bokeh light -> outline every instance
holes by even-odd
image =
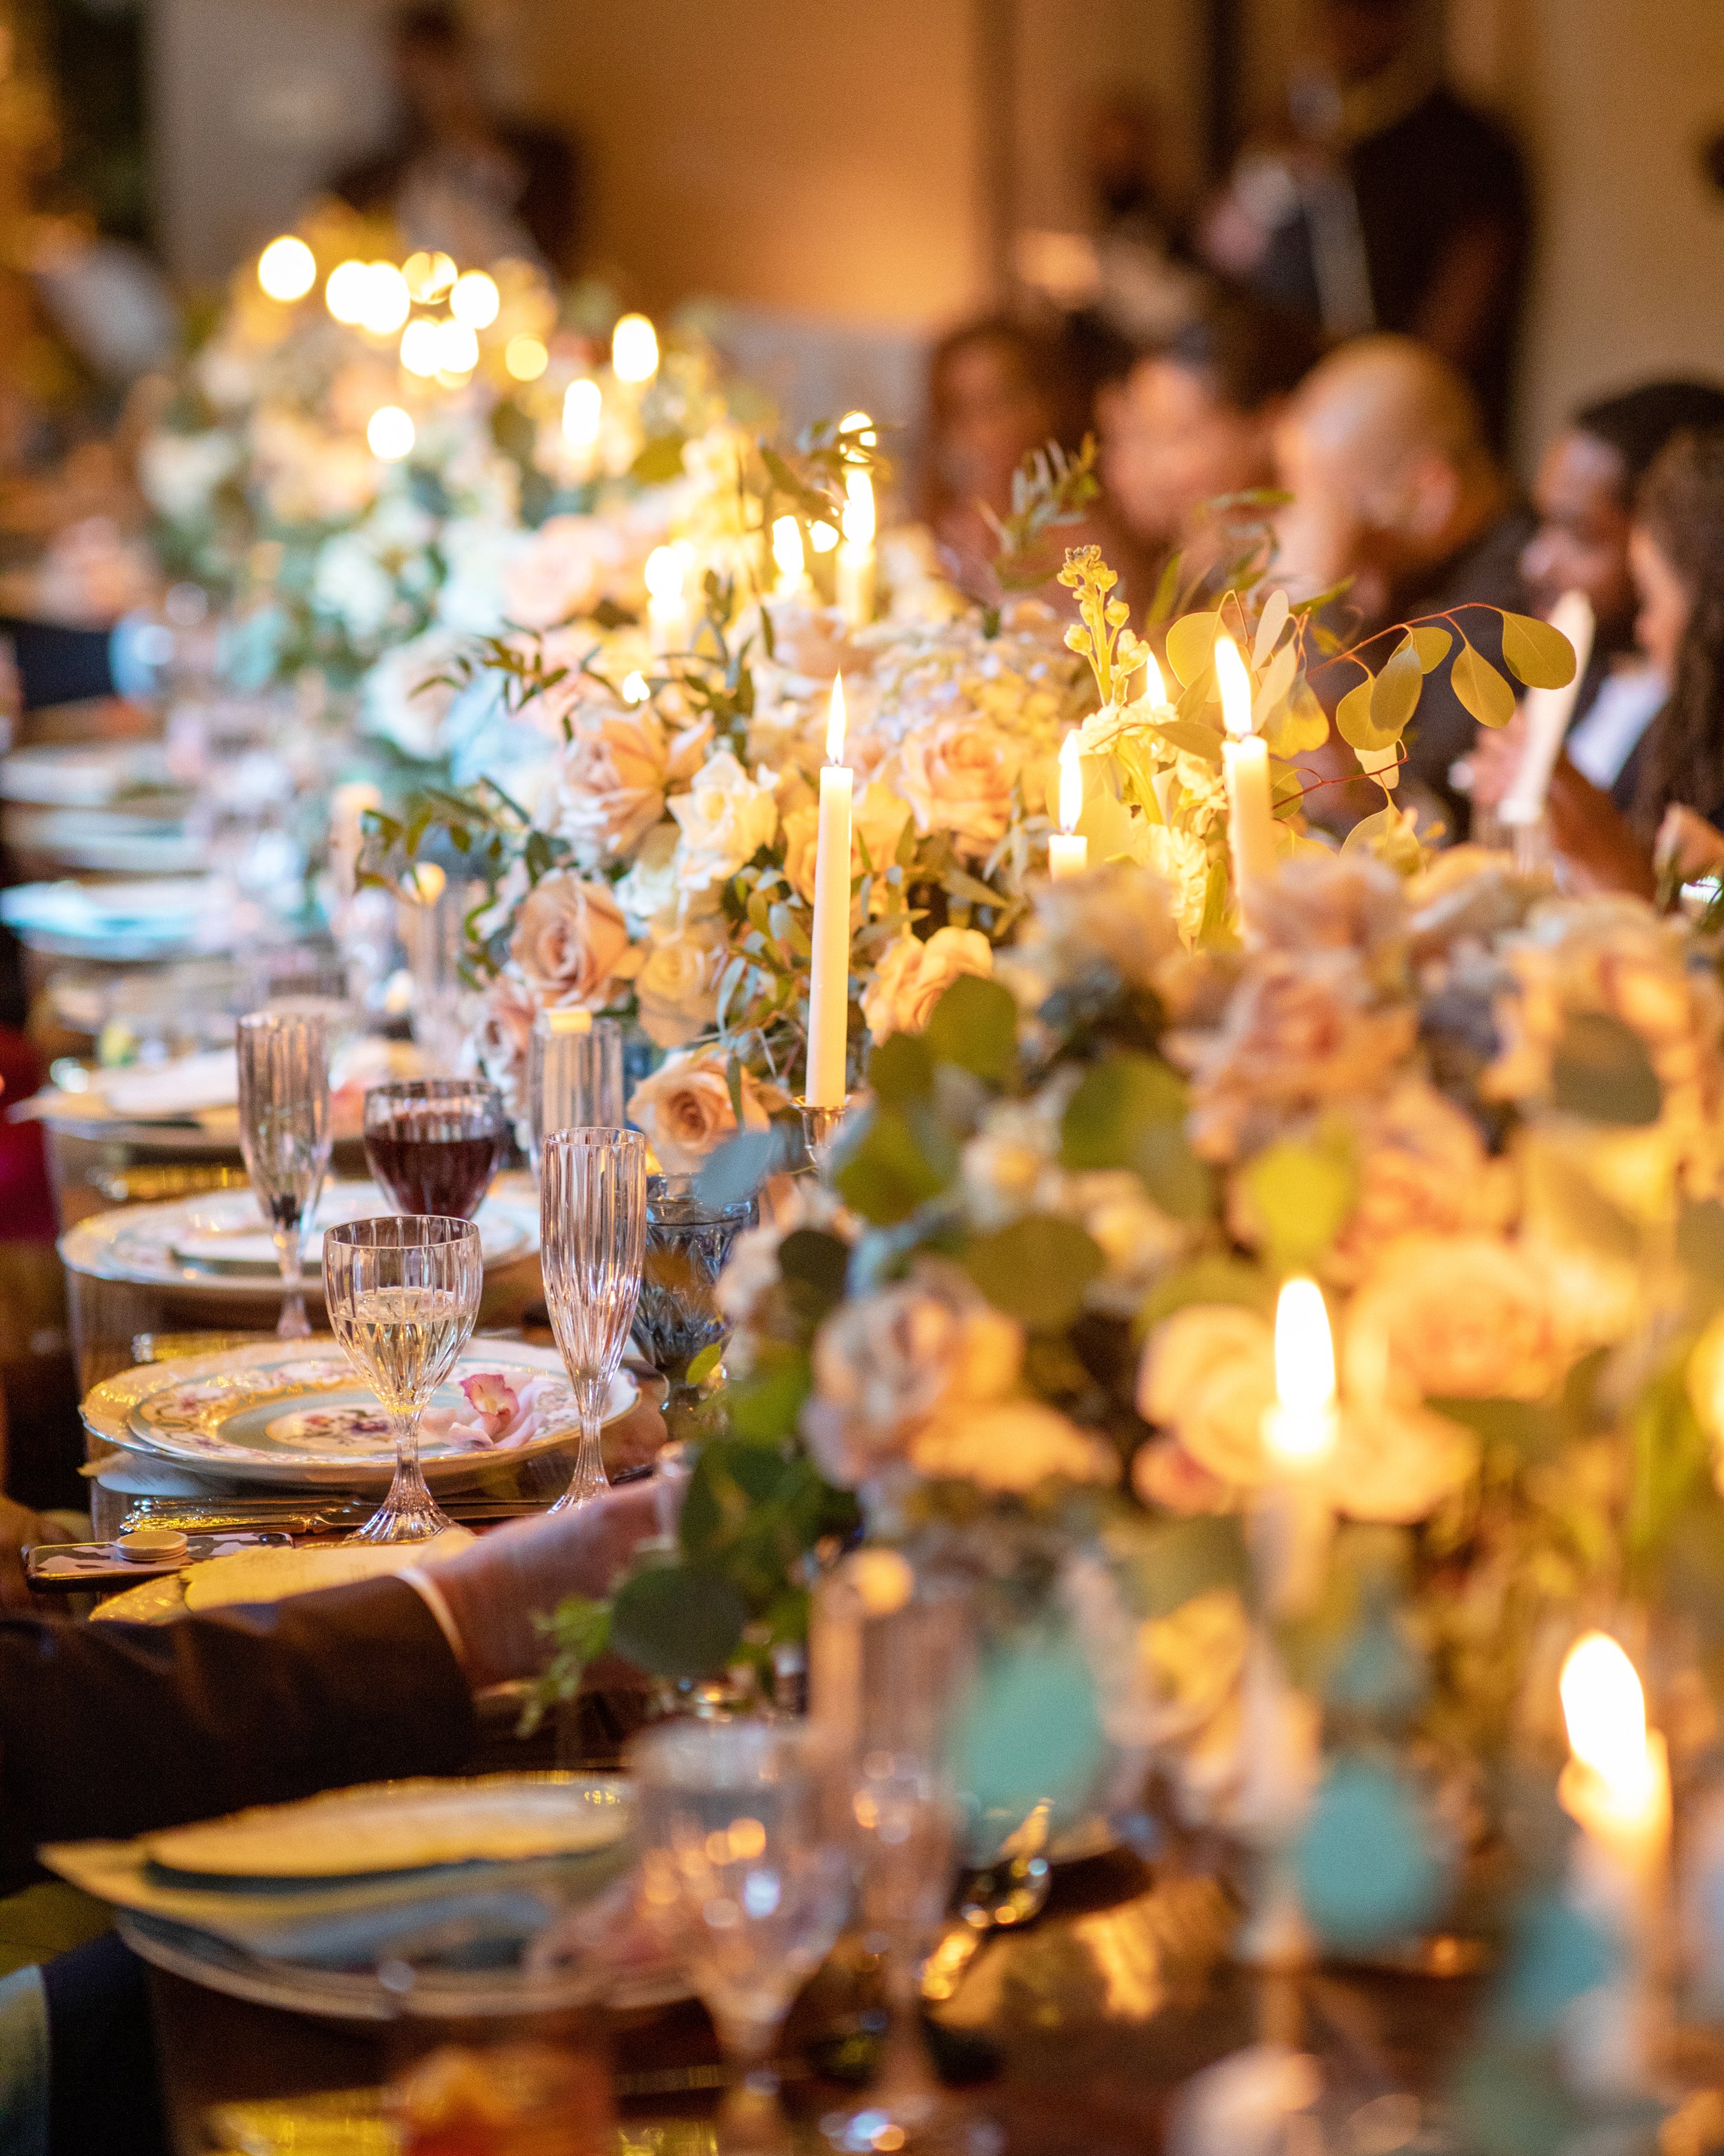
[[[400,349],[401,365],[411,373],[425,378],[434,376],[439,371],[439,324],[428,317],[421,316],[408,321],[403,333]]]
[[[364,321],[370,290],[370,266],[352,259],[340,263],[331,273],[325,287],[325,300],[329,313],[338,322],[356,326]]]
[[[274,239],[261,253],[257,269],[259,284],[268,297],[285,303],[295,301],[307,295],[316,281],[316,261],[311,249],[304,241],[290,234]]]
[[[651,380],[658,369],[659,360],[658,340],[652,322],[643,314],[626,314],[618,319],[613,333],[612,369],[620,382],[641,384]]]
[[[464,375],[470,372],[477,364],[479,355],[478,340],[473,328],[458,321],[444,321],[436,323],[438,372],[449,375]]]
[[[385,461],[398,461],[411,454],[416,439],[414,423],[407,411],[398,406],[387,405],[379,408],[372,416],[367,429],[367,444],[375,456]]]
[[[564,394],[562,426],[566,443],[577,451],[590,451],[597,444],[602,419],[603,396],[598,382],[583,377],[570,383]]]
[[[426,304],[438,300],[453,285],[458,275],[457,265],[449,255],[440,251],[434,254],[416,249],[403,264],[403,273],[413,300]]]
[[[489,326],[496,320],[500,306],[500,296],[495,282],[484,271],[467,271],[457,279],[449,295],[449,308],[456,321],[475,331]]]
[[[505,350],[505,367],[512,378],[524,382],[536,380],[546,372],[549,358],[547,348],[538,337],[523,334],[511,338]]]
[[[378,261],[369,265],[362,326],[378,336],[393,336],[405,324],[411,309],[410,294],[403,273],[392,263]]]

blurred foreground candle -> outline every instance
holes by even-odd
[[[1215,638],[1214,661],[1220,689],[1226,733],[1224,761],[1234,880],[1242,929],[1249,928],[1256,888],[1273,872],[1275,859],[1275,835],[1266,742],[1253,731],[1249,676],[1233,639],[1224,631]]]
[[[1645,2089],[1653,2037],[1671,1827],[1671,1794],[1667,1748],[1661,1734],[1647,1727],[1644,1688],[1632,1663],[1618,1641],[1596,1630],[1583,1636],[1570,1650],[1561,1671],[1559,1690],[1572,1756],[1558,1782],[1559,1801],[1583,1830],[1572,1876],[1572,1895],[1580,1910],[1612,1935],[1624,1954],[1619,1975],[1581,2000],[1563,2050],[1570,2080],[1589,2092],[1619,2094]]]
[[[1074,728],[1065,735],[1060,751],[1059,805],[1060,831],[1051,835],[1049,843],[1049,868],[1050,878],[1056,880],[1084,873],[1087,867],[1087,839],[1075,830],[1083,808],[1083,780],[1080,759],[1079,729]]]
[[[1313,1279],[1297,1276],[1284,1282],[1278,1298],[1275,1329],[1275,1404],[1265,1413],[1261,1435],[1270,1472],[1253,1521],[1253,1542],[1265,1606],[1275,1615],[1293,1617],[1312,1607],[1321,1594],[1333,1527],[1333,1512],[1326,1471],[1337,1435],[1336,1368],[1331,1331],[1322,1291]]]
[[[842,763],[846,718],[841,675],[835,676],[831,696],[827,743],[828,762],[821,771],[813,908],[805,1100],[811,1107],[841,1109],[846,1096],[847,1034],[849,995],[851,849],[853,773]]]
[[[842,540],[838,550],[836,565],[838,604],[848,624],[856,628],[865,627],[874,618],[875,598],[875,550],[876,515],[872,482],[867,472],[851,472],[846,481],[846,506],[842,515]]]
[[[776,571],[775,592],[781,598],[798,596],[806,590],[805,557],[801,528],[795,516],[788,515],[775,520],[772,526],[772,550]]]
[[[1573,589],[1561,595],[1552,612],[1549,622],[1567,639],[1575,652],[1576,667],[1573,679],[1561,689],[1530,689],[1521,706],[1525,740],[1519,767],[1497,813],[1502,823],[1515,829],[1524,829],[1537,824],[1543,816],[1549,784],[1590,659],[1597,625],[1593,607],[1584,593]]]
[[[572,475],[578,483],[592,476],[603,418],[603,393],[597,381],[582,377],[569,383],[563,398],[562,425]]]
[[[656,333],[649,319],[641,314],[625,314],[618,320],[613,332],[612,370],[619,382],[641,385],[650,382],[658,371],[660,358]]]
[[[649,594],[649,617],[654,650],[661,654],[684,649],[688,639],[689,611],[684,594],[688,559],[685,547],[675,542],[653,549],[647,557],[643,572]]]

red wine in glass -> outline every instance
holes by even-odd
[[[495,1087],[479,1082],[426,1080],[375,1089],[366,1096],[364,1140],[370,1170],[398,1211],[403,1214],[472,1219],[507,1150],[509,1134],[501,1097]]]

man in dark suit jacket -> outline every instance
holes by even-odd
[[[32,1852],[46,1840],[121,1836],[346,1784],[458,1769],[474,1748],[474,1693],[540,1667],[546,1650],[533,1617],[569,1594],[603,1596],[639,1542],[657,1531],[658,1486],[628,1484],[577,1512],[502,1528],[435,1569],[148,1626],[8,1617],[0,1625],[0,1887],[36,1876]],[[7,2062],[20,2045],[45,2043],[49,2073],[48,2156],[148,2155],[162,2143],[151,2114],[153,2071],[138,1973],[111,1934],[46,1967],[38,1991],[16,1979],[0,2023],[0,2144],[9,2125]]]

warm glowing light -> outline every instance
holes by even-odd
[[[659,546],[649,552],[644,566],[644,578],[650,599],[660,604],[676,604],[681,601],[687,566],[687,551],[680,542]]]
[[[419,316],[409,321],[403,331],[400,347],[401,366],[414,375],[428,378],[439,371],[439,325],[428,317]]]
[[[1231,637],[1224,631],[1217,635],[1214,648],[1215,670],[1221,691],[1224,725],[1228,734],[1236,739],[1244,739],[1253,732],[1251,709],[1252,697],[1249,677],[1243,660]]]
[[[562,412],[562,431],[567,445],[577,451],[590,452],[597,444],[602,419],[603,394],[598,382],[582,377],[570,383],[565,393]]]
[[[505,368],[513,379],[524,382],[536,380],[546,372],[549,359],[548,349],[538,337],[523,334],[511,337],[505,346],[504,357]]]
[[[800,582],[804,575],[805,562],[803,536],[798,520],[793,516],[787,515],[776,520],[772,526],[772,548],[774,562],[781,581],[793,585]]]
[[[460,321],[446,320],[436,323],[438,371],[439,374],[459,377],[471,372],[477,364],[480,352],[476,335],[471,327]]]
[[[456,280],[449,295],[449,305],[456,321],[475,331],[494,323],[500,310],[500,295],[494,279],[481,270],[466,271]]]
[[[1083,808],[1084,787],[1080,760],[1079,729],[1074,728],[1065,734],[1060,752],[1059,821],[1063,833],[1069,835],[1074,833]]]
[[[650,381],[658,370],[659,361],[658,340],[652,322],[643,314],[627,314],[619,318],[613,332],[612,368],[618,381],[632,383],[643,383]]]
[[[434,254],[416,249],[403,266],[403,274],[414,301],[434,302],[447,291],[457,279],[457,265],[449,255],[440,251]]]
[[[636,669],[629,672],[622,682],[622,695],[625,702],[630,705],[644,704],[650,699],[650,689],[644,675]]]
[[[877,436],[870,414],[859,409],[845,413],[839,424],[839,433],[845,434],[854,433],[862,445],[871,448],[876,445]]]
[[[258,281],[265,295],[284,303],[296,301],[308,295],[316,280],[316,261],[310,248],[300,239],[288,234],[276,239],[263,249],[257,265]]]
[[[437,863],[426,861],[417,864],[404,873],[402,886],[404,896],[427,906],[435,906],[444,895],[447,881],[445,872]]]
[[[1266,1417],[1263,1435],[1270,1451],[1288,1464],[1310,1464],[1331,1450],[1335,1439],[1336,1371],[1331,1331],[1321,1291],[1313,1279],[1299,1276],[1285,1281],[1278,1299],[1275,1329],[1275,1359],[1277,1403]]]
[[[1558,1686],[1570,1747],[1575,1758],[1615,1790],[1626,1795],[1644,1785],[1648,1774],[1648,1740],[1644,1690],[1630,1660],[1617,1641],[1599,1631],[1585,1634],[1572,1648],[1562,1666]]]
[[[876,529],[876,515],[872,481],[866,472],[850,472],[846,481],[846,505],[841,519],[844,540],[853,545],[865,546],[873,543]]]
[[[1144,683],[1143,694],[1149,702],[1158,707],[1167,706],[1168,701],[1166,691],[1164,678],[1152,651],[1144,647]]]
[[[369,292],[370,265],[351,259],[338,264],[331,273],[325,287],[325,300],[328,311],[336,321],[356,327],[364,319]]]
[[[809,536],[814,553],[820,554],[829,552],[838,546],[840,534],[833,525],[823,520],[814,522],[810,527]]]
[[[367,275],[362,325],[369,332],[380,336],[393,336],[403,327],[411,309],[411,296],[403,275],[392,264],[380,260],[369,265]]]
[[[401,406],[384,405],[373,413],[367,427],[367,444],[375,456],[387,461],[399,461],[412,454],[417,434],[412,418]]]
[[[834,764],[842,763],[847,722],[841,673],[835,675],[830,698],[826,746],[828,761]]]

